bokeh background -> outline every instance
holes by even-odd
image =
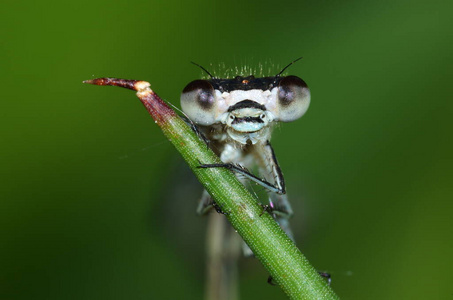
[[[215,69],[221,62],[230,67],[268,63],[274,73],[298,56],[305,57],[287,72],[302,77],[312,89],[312,105],[302,120],[277,127],[273,137],[273,145],[286,178],[289,196],[296,212],[291,222],[300,248],[316,268],[332,273],[332,288],[344,299],[452,299],[453,291],[450,275],[452,265],[452,91],[452,7],[449,1],[199,1],[87,1],[57,2],[45,0],[37,2],[4,1],[0,13],[1,144],[0,151],[0,299],[199,299],[203,298],[205,219],[194,214],[201,188],[132,92],[117,88],[82,85],[82,80],[105,76],[147,80],[162,97],[179,106],[179,95],[185,84],[203,74],[190,61]],[[285,299],[279,288],[266,284],[267,273],[256,260],[240,260],[240,291],[242,299]]]

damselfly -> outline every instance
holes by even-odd
[[[292,210],[287,198],[284,179],[270,141],[273,126],[279,122],[291,122],[301,117],[308,109],[310,102],[310,92],[306,83],[297,76],[282,76],[283,73],[295,60],[274,76],[256,78],[252,75],[246,76],[237,76],[231,79],[217,78],[204,68],[200,66],[211,78],[204,80],[195,80],[189,83],[184,89],[181,96],[181,105],[182,109],[189,119],[196,125],[198,130],[209,140],[209,146],[217,153],[224,164],[214,165],[201,165],[201,167],[226,167],[266,188],[269,192],[269,200],[268,209],[285,232],[293,239],[288,223],[288,219],[292,214]],[[208,193],[204,191],[198,207],[198,213],[204,214],[216,205]],[[257,177],[248,171],[256,167],[261,177]]]

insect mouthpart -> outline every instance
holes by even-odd
[[[250,133],[258,131],[262,129],[268,125],[270,119],[267,114],[266,108],[262,105],[256,102],[249,100],[244,100],[234,105],[228,109],[228,115],[225,124],[229,127],[233,129],[238,132],[245,133]]]

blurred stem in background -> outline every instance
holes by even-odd
[[[118,86],[137,91],[137,95],[155,121],[187,162],[192,170],[216,203],[225,212],[225,216],[234,228],[244,240],[272,277],[274,282],[292,299],[334,299],[338,298],[326,282],[310,264],[295,245],[268,213],[263,213],[263,209],[258,202],[238,180],[230,170],[223,168],[217,168],[199,169],[200,164],[221,164],[219,157],[209,149],[199,136],[156,94],[149,88],[150,84],[144,81],[109,78],[101,78],[86,81],[84,82],[89,84]]]
[[[207,251],[206,293],[205,296],[206,300],[239,300],[238,289],[238,259],[241,254],[240,248],[241,240],[236,232],[233,231],[224,216],[216,213],[211,213],[209,216],[206,241]]]

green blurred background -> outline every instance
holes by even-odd
[[[287,72],[302,77],[312,89],[312,105],[302,120],[277,127],[272,141],[283,171],[295,212],[292,223],[300,249],[317,269],[329,271],[333,277],[332,288],[344,299],[451,299],[453,295],[450,273],[452,266],[452,121],[452,4],[447,1],[216,1],[93,1],[53,2],[47,0],[36,2],[6,1],[2,3],[0,65],[2,92],[1,100],[0,277],[0,299],[199,299],[203,298],[205,220],[194,213],[202,189],[131,91],[116,88],[82,85],[82,80],[105,76],[147,80],[162,97],[179,106],[179,94],[186,83],[201,76],[201,71],[188,62],[194,61],[205,66],[256,66],[263,62],[273,62],[273,73],[300,55],[305,57]],[[240,281],[241,299],[285,299],[279,288],[266,284],[267,273],[255,259],[241,259]]]

